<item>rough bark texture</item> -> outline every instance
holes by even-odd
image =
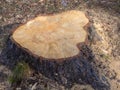
[[[66,58],[73,57],[79,54],[80,52],[80,44],[86,42],[87,35],[87,31],[85,30],[85,26],[87,25],[89,21],[83,12],[82,12],[74,10],[65,12],[55,15],[43,16],[39,16],[34,19],[29,21],[25,24],[17,28],[13,33],[12,38],[15,43],[21,46],[21,48],[22,48],[28,51],[32,54],[36,56],[46,58],[50,60],[54,60],[53,59],[61,61],[60,60],[60,59],[63,60]]]

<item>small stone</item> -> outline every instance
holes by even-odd
[[[22,15],[16,15],[16,18],[22,18]]]

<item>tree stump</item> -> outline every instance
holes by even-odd
[[[108,85],[101,80],[94,70],[88,59],[91,57],[92,53],[88,48],[84,51],[83,52],[83,47],[85,47],[87,43],[87,39],[88,35],[87,28],[89,21],[88,19],[83,12],[78,11],[74,10],[70,10],[72,11],[67,11],[59,14],[51,15],[44,15],[38,16],[32,20],[31,20],[15,29],[12,34],[11,38],[12,42],[16,45],[26,53],[35,58],[33,59],[32,60],[32,66],[38,71],[47,77],[57,81],[62,84],[66,86],[70,86],[74,83],[86,83],[91,84],[92,87],[96,89],[104,89],[108,90]]]
[[[87,32],[84,27],[88,24],[89,20],[86,17],[84,13],[77,11],[68,11],[70,12],[65,12],[60,14],[47,16],[39,16],[23,25],[17,28],[14,32],[12,36],[12,40],[15,40],[12,42],[14,42],[22,48],[31,53],[31,54],[41,58],[45,58],[49,60],[62,61],[70,57],[72,58],[80,53],[80,44],[86,42],[87,36]]]

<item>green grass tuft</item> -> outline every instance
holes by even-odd
[[[9,81],[11,84],[19,82],[23,79],[27,77],[29,75],[30,71],[29,65],[27,63],[23,62],[19,62],[14,69],[11,76],[9,77]]]

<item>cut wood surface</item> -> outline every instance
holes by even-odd
[[[80,52],[80,48],[78,48],[78,45],[84,42],[86,42],[87,34],[87,32],[84,27],[90,22],[83,12],[74,10],[70,10],[72,11],[68,11],[61,13],[53,15],[44,15],[46,16],[41,15],[38,16],[32,20],[28,21],[27,23],[20,26],[14,31],[11,37],[14,42],[19,45],[24,49],[39,57],[41,57],[49,59],[61,59],[75,56],[79,54]]]

